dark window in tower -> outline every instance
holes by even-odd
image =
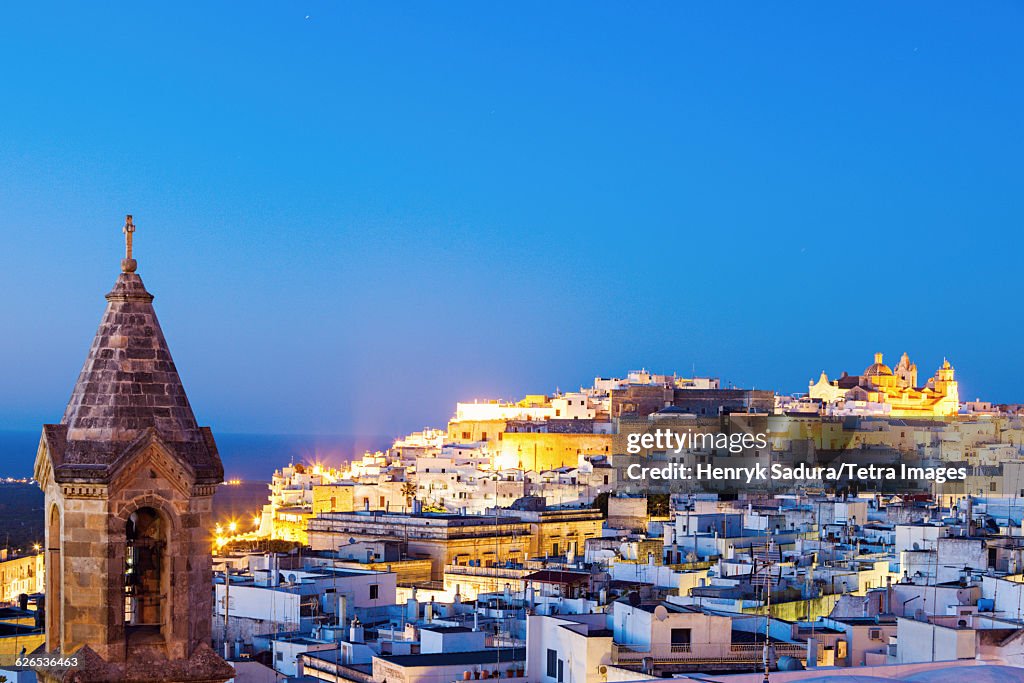
[[[148,632],[158,636],[163,622],[163,614],[166,537],[165,521],[155,509],[146,507],[139,509],[131,515],[126,526],[125,576],[125,599],[124,610],[126,634],[130,636],[136,633]]]

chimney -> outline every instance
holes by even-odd
[[[350,642],[355,643],[362,643],[364,640],[364,629],[357,616],[352,621],[350,628]]]
[[[419,616],[419,605],[417,600],[415,597],[411,597],[407,600],[406,607],[406,620],[410,622],[414,622],[418,620]]]
[[[341,630],[345,629],[348,622],[347,617],[347,596],[341,593],[338,597],[338,624]]]
[[[272,587],[276,587],[280,585],[280,564],[278,555],[275,553],[270,553],[268,562],[269,578],[269,585]]]
[[[817,667],[818,663],[818,640],[815,638],[808,638],[807,643],[807,660],[806,665],[807,669],[812,669]]]

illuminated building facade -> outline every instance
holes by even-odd
[[[255,533],[257,537],[306,543],[306,524],[313,514],[314,504],[314,489],[320,486],[330,486],[338,481],[340,474],[336,471],[318,464],[307,466],[300,463],[295,463],[274,472],[269,487],[268,503],[263,506],[260,516],[258,527]]]
[[[432,566],[432,579],[442,580],[445,565],[462,565],[477,563],[487,566],[521,563],[530,558],[564,555],[567,551],[582,555],[586,539],[601,536],[602,519],[600,511],[591,509],[569,510],[515,511],[511,515],[498,517],[448,514],[326,513],[311,520],[309,524],[309,542],[314,550],[336,550],[352,543],[389,539],[405,542],[410,555],[430,558]]]
[[[808,398],[822,400],[829,412],[837,414],[861,412],[899,417],[945,417],[958,414],[960,406],[958,387],[951,364],[946,360],[924,386],[917,387],[917,365],[910,361],[908,354],[904,353],[894,371],[884,363],[882,353],[876,353],[872,364],[860,375],[844,375],[831,381],[823,371],[818,380],[809,382]]]
[[[20,594],[28,595],[45,592],[44,556],[40,551],[33,554],[9,557],[6,548],[0,552],[0,602],[7,603],[16,603]]]

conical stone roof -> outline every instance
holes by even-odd
[[[112,291],[106,295],[107,306],[60,424],[43,426],[57,481],[105,481],[118,461],[144,440],[157,438],[195,471],[197,484],[223,480],[223,468],[210,430],[198,426],[153,307],[153,296],[146,289],[130,256],[122,262],[122,269]]]
[[[152,305],[153,296],[147,292],[138,274],[121,272],[113,289],[106,297],[108,304],[61,422],[67,429],[67,440],[126,442],[136,439],[142,430],[153,427],[165,442],[193,442],[203,440]]]

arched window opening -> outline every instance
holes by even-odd
[[[61,514],[59,509],[55,504],[51,510],[46,536],[47,550],[45,561],[45,601],[44,614],[47,638],[47,649],[51,652],[61,651],[61,616],[62,598],[61,591],[63,570],[61,560]]]
[[[141,508],[132,514],[126,525],[125,580],[125,595],[124,612],[126,634],[146,632],[158,636],[163,619],[163,579],[166,543],[166,522],[155,509]]]

